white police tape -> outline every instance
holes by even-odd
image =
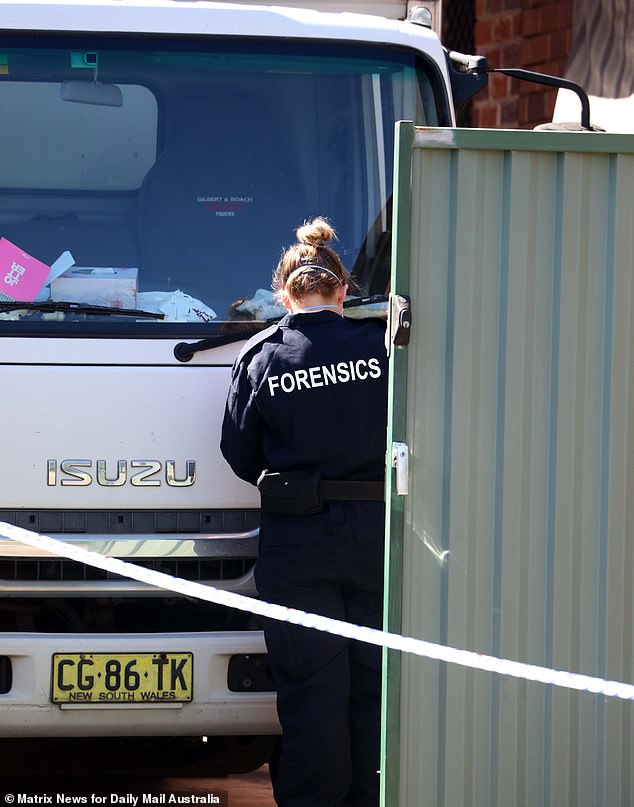
[[[634,701],[634,685],[495,657],[357,625],[283,606],[268,603],[249,597],[154,571],[21,528],[0,521],[0,535],[47,552],[183,595],[248,612],[265,617],[298,625],[400,651],[471,668],[561,687]]]

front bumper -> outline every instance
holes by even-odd
[[[232,655],[266,653],[262,632],[256,631],[219,631],[204,633],[77,634],[0,633],[0,655],[10,658],[12,681],[10,691],[0,695],[0,737],[121,736],[267,735],[279,733],[274,692],[231,692],[227,684],[227,668]],[[57,705],[51,702],[51,675],[53,653],[95,653],[190,652],[194,654],[193,701],[185,704],[150,704],[100,703]]]

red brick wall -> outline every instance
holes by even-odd
[[[566,66],[571,40],[571,20],[573,0],[476,0],[475,53],[487,56],[490,67],[518,67],[563,76]],[[530,128],[551,119],[557,90],[497,75],[490,75],[488,88],[473,99],[472,126],[487,128]]]

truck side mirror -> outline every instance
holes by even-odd
[[[458,107],[468,101],[488,84],[488,63],[486,57],[482,56],[464,54],[454,51],[445,51],[453,98],[455,107]]]

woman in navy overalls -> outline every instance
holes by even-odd
[[[323,481],[323,507],[302,515],[266,512],[263,498],[259,556],[255,570],[257,589],[264,600],[374,628],[382,626],[384,507],[382,499],[386,444],[387,372],[384,324],[376,320],[351,320],[343,317],[343,303],[348,287],[348,274],[333,249],[326,245],[335,235],[327,221],[317,218],[297,230],[297,242],[285,252],[275,272],[272,284],[289,312],[278,324],[250,339],[234,364],[223,426],[221,449],[236,475],[256,485],[263,472],[319,472]],[[278,807],[374,807],[378,804],[381,656],[380,648],[306,628],[266,619],[264,632],[277,694],[277,707],[283,733],[279,767],[273,782]]]

